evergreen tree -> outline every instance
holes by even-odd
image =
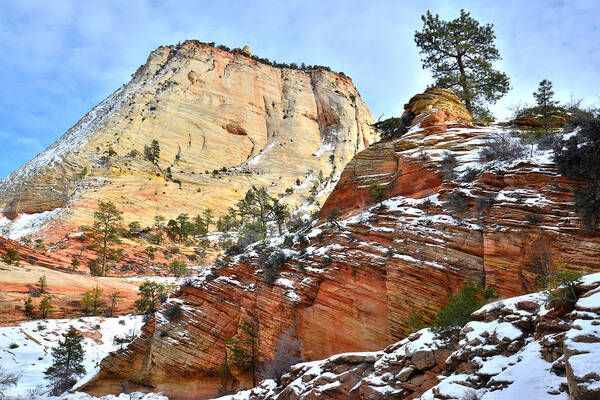
[[[114,313],[118,299],[122,297],[119,291],[116,291],[109,295],[110,305],[110,315],[111,317],[115,314]]]
[[[377,181],[373,179],[369,179],[369,180],[365,182],[368,184],[371,189],[371,197],[375,202],[379,203],[380,208],[382,205],[383,201],[385,201],[387,197],[384,189]]]
[[[44,371],[45,376],[51,383],[51,394],[57,396],[72,388],[77,381],[77,378],[81,376],[86,372],[82,363],[84,355],[84,351],[82,345],[83,337],[72,325],[62,340],[58,344],[58,346],[52,349],[53,365]]]
[[[254,186],[249,190],[248,190],[244,198],[237,203],[237,212],[241,217],[245,224],[248,219],[258,223],[258,228],[263,235],[267,235],[267,225],[269,221],[273,219],[274,210],[272,205],[278,201],[271,197],[267,192],[266,188],[262,187],[258,188]]]
[[[538,89],[533,95],[540,110],[547,113],[552,111],[558,104],[558,102],[553,100],[554,91],[552,89],[552,85],[551,81],[544,79],[539,84]]]
[[[41,315],[42,319],[43,319],[47,318],[48,312],[52,310],[52,304],[51,299],[49,296],[45,296],[40,302],[39,307],[38,305]]]
[[[29,317],[32,313],[34,309],[34,306],[31,297],[29,297],[25,300],[24,301],[24,309],[27,317]]]
[[[119,230],[119,224],[123,220],[121,211],[111,202],[99,201],[99,210],[93,213],[94,223],[94,234],[97,236],[95,240],[99,246],[96,252],[100,255],[101,265],[102,266],[101,273],[102,276],[106,275],[106,263],[109,258],[117,262],[120,255],[119,251],[110,247],[110,243],[121,243],[118,236]]]
[[[508,75],[493,68],[492,63],[501,58],[494,44],[495,35],[492,24],[480,25],[478,21],[471,17],[469,13],[461,9],[459,18],[449,21],[442,21],[437,14],[433,16],[430,11],[421,17],[424,25],[422,30],[415,32],[415,42],[424,56],[422,60],[424,68],[430,69],[435,80],[435,86],[452,89],[464,103],[467,109],[477,118],[489,117],[486,103],[494,103],[510,90]]]
[[[173,259],[169,266],[169,271],[177,277],[180,277],[187,274],[188,273],[188,269],[186,264],[183,260]]]
[[[10,265],[14,262],[18,266],[20,259],[19,251],[13,248],[7,248],[6,250],[6,254],[2,257],[3,261]]]
[[[160,155],[160,147],[159,142],[155,139],[153,139],[150,145],[150,146],[145,145],[144,148],[144,155],[146,159],[155,164],[158,162]]]
[[[536,100],[537,106],[534,110],[542,116],[541,120],[542,128],[547,134],[552,125],[552,114],[562,110],[558,107],[558,101],[553,100],[554,92],[552,89],[552,83],[548,80],[544,79],[539,83],[538,90],[532,94]]]
[[[97,285],[91,290],[85,293],[82,302],[82,306],[84,313],[88,314],[97,315],[101,312],[101,308],[105,306],[104,300],[102,299],[103,289]]]
[[[79,265],[80,267],[80,262],[77,258],[73,257],[72,258],[71,262],[72,270],[74,271],[76,270]]]
[[[44,293],[46,291],[47,285],[47,280],[46,275],[41,275],[37,283],[38,288],[39,286],[40,293]]]
[[[138,294],[140,297],[140,299],[136,300],[135,303],[140,313],[152,313],[156,311],[159,305],[165,298],[165,289],[164,285],[151,281],[145,281],[140,284]]]

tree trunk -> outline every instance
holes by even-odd
[[[461,54],[457,58],[457,64],[459,68],[460,76],[460,83],[463,89],[463,100],[465,104],[465,108],[472,114],[472,110],[471,97],[467,82],[465,70]]]

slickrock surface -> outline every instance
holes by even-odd
[[[36,317],[41,316],[38,307],[40,302],[46,295],[51,298],[53,309],[48,313],[48,318],[75,318],[82,315],[82,305],[81,301],[85,293],[97,285],[103,290],[103,299],[115,292],[120,292],[120,297],[113,314],[118,315],[129,313],[135,310],[134,302],[137,298],[137,289],[140,282],[114,278],[114,279],[94,277],[77,273],[64,272],[59,269],[30,264],[22,261],[19,266],[6,264],[0,260],[0,325],[12,325],[17,321],[22,321],[27,319],[24,308],[24,300],[31,296],[35,309],[32,314]],[[47,288],[43,293],[39,293],[39,288],[37,284],[41,276],[46,276]]]
[[[560,301],[547,302],[546,293],[537,293],[500,301],[486,305],[472,315],[472,320],[462,329],[456,342],[435,337],[429,329],[424,329],[378,352],[349,353],[336,355],[324,360],[293,365],[289,374],[284,376],[280,387],[272,380],[263,381],[255,388],[219,400],[366,399],[420,399],[424,400],[477,398],[482,400],[501,399],[565,399],[592,400],[600,397],[600,377],[598,367],[600,352],[600,274],[586,275],[577,289],[580,298],[574,305]]]
[[[413,308],[425,315],[428,322],[467,278],[497,289],[502,297],[532,292],[537,278],[552,271],[560,260],[576,271],[600,271],[600,232],[586,230],[573,211],[572,182],[560,175],[551,161],[550,152],[533,148],[527,157],[517,161],[479,163],[479,147],[492,137],[504,132],[501,126],[486,127],[447,121],[434,108],[415,118],[442,122],[425,127],[415,126],[399,139],[378,143],[357,155],[346,167],[335,189],[325,204],[320,218],[305,235],[296,235],[293,249],[276,250],[282,238],[270,244],[276,248],[254,247],[242,255],[224,259],[204,278],[182,288],[173,301],[183,304],[184,314],[180,321],[168,321],[162,312],[145,326],[142,336],[125,351],[105,358],[98,376],[84,389],[92,393],[114,393],[124,380],[150,391],[162,390],[174,398],[203,398],[216,394],[219,386],[215,371],[227,358],[225,339],[244,336],[238,325],[246,321],[257,329],[256,354],[259,363],[271,356],[282,333],[294,323],[306,360],[315,360],[342,352],[377,350],[406,336],[408,316]],[[368,179],[377,179],[389,198],[381,206],[371,203]],[[456,176],[448,179],[442,174],[440,161],[446,151],[457,157]],[[247,371],[233,371],[235,389],[251,386]],[[337,207],[342,215],[338,221],[327,222],[326,217]],[[268,282],[267,268],[275,269],[278,275],[272,286]],[[464,200],[447,203],[449,196]]]
[[[220,215],[242,197],[251,185],[263,185],[272,188],[273,194],[283,194],[288,187],[293,191],[284,200],[293,208],[304,203],[320,171],[328,180],[317,197],[317,202],[327,197],[346,162],[376,139],[372,118],[350,78],[333,72],[318,70],[305,71],[274,67],[257,62],[245,55],[231,53],[194,41],[187,41],[180,45],[158,47],[135,73],[132,80],[95,107],[50,147],[0,182],[0,231],[3,236],[17,238],[26,235],[39,235],[50,241],[58,241],[84,224],[89,224],[98,200],[111,200],[124,211],[126,222],[137,220],[148,226],[156,214],[171,218],[182,212],[196,214],[209,207]],[[156,165],[144,158],[144,147],[154,139],[159,141],[161,152]]]

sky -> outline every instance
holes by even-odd
[[[491,109],[498,119],[507,119],[516,104],[533,104],[532,94],[542,79],[552,80],[557,100],[583,99],[585,106],[600,105],[600,2],[596,0],[546,1],[539,0],[519,1],[402,1],[398,0],[340,1],[331,0],[273,1],[104,0],[100,1],[68,0],[0,0],[0,77],[0,179],[28,161],[57,139],[94,106],[131,78],[131,74],[145,61],[150,51],[160,46],[191,39],[237,47],[248,45],[254,54],[282,62],[326,65],[351,77],[375,119],[400,115],[411,96],[424,90],[432,81],[428,72],[422,69],[418,50],[414,42],[414,32],[422,28],[421,15],[430,10],[444,19],[455,19],[462,7],[482,23],[494,23],[497,43],[502,58],[495,66],[510,75],[512,90]]]

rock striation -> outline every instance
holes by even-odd
[[[205,398],[216,395],[220,386],[216,371],[231,356],[224,339],[245,338],[240,325],[249,324],[258,332],[254,339],[255,361],[259,364],[271,356],[284,331],[294,325],[306,360],[320,359],[342,352],[374,351],[406,336],[411,310],[422,313],[427,323],[468,278],[496,290],[501,297],[512,297],[533,291],[538,278],[551,273],[559,260],[575,271],[600,271],[600,232],[587,230],[573,210],[572,181],[558,174],[549,151],[533,148],[518,159],[481,161],[478,153],[489,140],[505,133],[503,126],[483,126],[446,119],[449,114],[429,107],[413,118],[419,122],[400,138],[380,142],[357,154],[345,168],[336,187],[323,206],[321,217],[306,232],[295,235],[293,247],[282,250],[283,238],[271,241],[270,247],[258,244],[241,255],[222,258],[201,278],[184,286],[156,317],[149,320],[141,337],[120,354],[113,354],[102,361],[100,372],[84,389],[95,394],[114,392],[124,380],[146,390],[163,390],[172,398]],[[237,389],[253,386],[248,371],[233,370],[229,388]],[[166,312],[176,302],[185,310],[179,321],[168,320]],[[375,181],[388,198],[379,204],[371,198]],[[416,366],[431,364],[431,356],[425,353]]]
[[[276,67],[259,62],[249,56],[250,51],[230,52],[191,40],[175,46],[162,46],[152,52],[130,81],[95,107],[46,150],[0,182],[0,219],[0,231],[5,228],[4,236],[15,238],[28,234],[45,236],[49,241],[57,241],[81,225],[89,223],[98,200],[111,200],[125,212],[126,223],[135,220],[148,224],[157,213],[170,219],[183,211],[193,215],[209,207],[220,214],[242,197],[251,185],[263,185],[286,197],[285,201],[293,208],[305,203],[319,173],[331,178],[321,191],[317,201],[327,196],[344,166],[354,155],[376,140],[372,117],[349,77],[325,70],[300,70]],[[144,157],[144,147],[149,145],[156,139],[160,146],[160,158],[154,163]],[[26,219],[33,228],[28,230],[18,229]]]
[[[280,386],[268,379],[251,390],[220,398],[220,400],[365,399],[419,399],[426,400],[443,399],[534,398],[538,399],[565,398],[584,400],[597,399],[600,394],[600,378],[597,367],[597,358],[600,354],[600,274],[587,275],[576,288],[579,298],[573,305],[560,301],[547,301],[547,293],[536,293],[488,304],[473,314],[472,319],[461,331],[456,341],[438,338],[428,328],[417,332],[381,351],[339,354],[324,360],[297,364],[283,378]]]

